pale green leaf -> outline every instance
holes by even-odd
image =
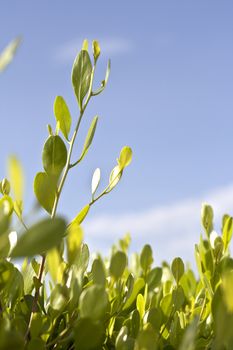
[[[56,189],[56,183],[54,178],[50,176],[43,172],[39,172],[35,177],[34,182],[34,192],[38,201],[43,208],[51,215],[55,199],[57,187]]]
[[[80,158],[81,161],[85,156],[89,149],[92,143],[95,133],[98,120],[98,116],[95,116],[92,121],[86,137],[83,148]]]
[[[66,139],[68,140],[71,126],[72,119],[70,113],[69,109],[63,97],[62,96],[58,96],[55,98],[54,105],[54,112],[57,122],[59,122],[60,129]]]

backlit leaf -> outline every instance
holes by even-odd
[[[79,54],[77,56],[74,62],[72,72],[72,82],[74,90],[80,109],[82,109],[83,100],[89,90],[91,81],[92,67],[91,61],[88,52],[85,50],[81,50]]]
[[[50,214],[51,214],[53,207],[57,188],[56,187],[56,183],[54,178],[50,176],[43,172],[38,172],[34,180],[34,192],[38,201],[43,208]]]
[[[69,109],[63,97],[62,96],[58,96],[55,98],[54,105],[54,111],[55,117],[60,126],[60,130],[61,130],[65,138],[68,140],[72,121]]]
[[[14,156],[10,156],[8,160],[8,168],[9,178],[11,186],[12,192],[13,190],[14,198],[17,200],[21,200],[23,199],[24,185],[24,178],[23,169],[21,164],[18,159]]]
[[[93,138],[95,134],[97,124],[98,120],[98,118],[99,117],[95,116],[92,121],[86,137],[83,148],[80,158],[81,161],[84,158],[88,151],[90,147],[93,140]]]

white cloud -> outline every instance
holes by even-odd
[[[226,213],[233,214],[233,183],[231,185],[211,191],[195,198],[186,199],[170,205],[152,208],[148,210],[140,212],[115,215],[103,215],[91,218],[84,224],[85,236],[94,249],[103,249],[103,246],[108,246],[118,238],[123,236],[127,232],[131,233],[133,249],[141,249],[143,244],[148,243],[152,245],[159,260],[176,256],[181,255],[184,259],[193,261],[194,244],[198,242],[201,231],[200,219],[201,203],[206,202],[213,206],[215,215],[216,231],[218,231],[221,225],[221,216]]]
[[[124,38],[116,37],[104,37],[102,38],[98,38],[101,47],[101,51],[103,55],[110,57],[121,54],[124,54],[131,51],[133,47],[133,43]],[[73,61],[78,51],[82,46],[83,38],[76,38],[62,45],[56,50],[55,55],[56,60],[62,63]],[[91,45],[91,40],[89,42]]]

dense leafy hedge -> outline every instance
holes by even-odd
[[[84,158],[91,145],[98,120],[97,116],[93,119],[80,156],[77,161],[71,162],[72,151],[84,112],[90,99],[103,91],[108,79],[110,64],[108,66],[106,77],[97,91],[92,90],[95,67],[100,53],[99,42],[93,41],[93,65],[88,52],[88,44],[85,40],[82,49],[75,60],[72,72],[72,81],[80,112],[72,137],[69,136],[72,123],[71,114],[64,99],[59,96],[55,98],[54,111],[56,119],[56,131],[48,126],[49,135],[43,147],[42,160],[44,170],[36,175],[34,182],[34,191],[40,206],[46,210],[50,216],[29,227],[24,222],[22,195],[23,180],[21,167],[17,159],[11,158],[9,162],[9,180],[3,179],[0,184],[1,197],[0,206],[0,349],[30,350],[57,349],[96,350],[100,349],[137,350],[177,349],[182,350],[208,349],[233,350],[233,261],[229,253],[229,246],[232,235],[233,226],[232,217],[224,215],[221,234],[217,234],[213,229],[213,211],[209,205],[203,205],[202,216],[203,234],[195,248],[198,278],[189,266],[185,266],[181,258],[176,257],[171,264],[163,262],[161,266],[154,266],[152,248],[145,244],[140,254],[127,255],[131,237],[126,236],[113,246],[109,257],[103,257],[98,254],[90,258],[88,246],[83,241],[83,233],[80,225],[95,202],[108,193],[117,185],[125,168],[131,162],[132,154],[130,147],[124,147],[121,151],[117,164],[111,173],[108,185],[98,194],[100,179],[100,169],[94,172],[92,183],[92,194],[89,202],[69,224],[62,217],[56,216],[56,212],[63,185],[70,170],[78,165]],[[16,241],[17,236],[13,229],[12,218],[15,213],[24,229]],[[19,269],[15,263],[21,262],[17,258],[24,258]],[[20,224],[16,224],[18,232]]]

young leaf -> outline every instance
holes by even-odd
[[[229,216],[225,219],[223,228],[222,237],[224,244],[224,250],[226,251],[228,247],[232,237],[233,229],[233,218]]]
[[[201,216],[202,224],[205,230],[208,238],[213,229],[213,210],[211,206],[207,204],[203,204],[202,207]]]
[[[24,178],[23,169],[19,161],[15,156],[11,156],[8,161],[8,168],[9,178],[11,186],[14,196],[16,200],[22,200],[23,198],[24,184]]]
[[[66,139],[68,141],[71,125],[72,120],[69,109],[63,97],[62,96],[58,96],[55,98],[54,105],[54,111],[55,117],[60,126],[60,129]]]
[[[91,61],[88,52],[85,50],[81,50],[79,54],[77,56],[74,62],[72,72],[72,82],[75,94],[79,104],[80,110],[82,110],[82,106],[83,100],[89,90],[91,81],[92,67]]]
[[[129,165],[131,163],[132,159],[132,151],[130,147],[126,146],[124,146],[121,151],[120,154],[119,161],[118,159],[119,167],[120,165],[121,169],[123,169]]]
[[[93,40],[92,45],[93,54],[95,62],[96,62],[99,56],[101,51],[100,48],[99,44],[97,40]]]
[[[3,195],[9,195],[11,187],[9,181],[5,178],[4,178],[1,183],[1,191]]]
[[[79,252],[83,238],[83,232],[81,227],[76,223],[74,223],[70,225],[67,230],[67,249],[68,261],[71,266],[75,261]]]
[[[86,137],[83,148],[80,158],[81,161],[85,156],[89,149],[93,140],[93,138],[95,134],[97,124],[98,120],[98,116],[95,116],[92,121]]]
[[[88,52],[88,40],[86,39],[84,39],[82,46],[82,50],[84,50]]]
[[[63,218],[58,217],[54,219],[45,219],[36,224],[30,228],[19,238],[16,246],[13,250],[11,256],[14,257],[19,257],[32,256],[40,254],[43,254],[50,249],[58,245],[61,241],[64,235],[66,228],[66,224]]]
[[[122,170],[119,165],[118,165],[114,167],[110,174],[109,181],[108,191],[106,192],[110,192],[117,184],[120,180],[122,176]]]
[[[177,283],[178,283],[180,279],[184,273],[184,264],[181,258],[179,257],[178,257],[174,259],[172,263],[171,268],[173,275]]]
[[[56,189],[57,191],[55,179],[52,177],[43,172],[39,172],[35,177],[34,182],[34,192],[38,201],[43,208],[51,215],[52,211],[56,194]]]
[[[101,174],[100,170],[98,167],[94,172],[92,179],[92,197],[93,197],[99,185]]]
[[[61,172],[65,166],[67,159],[67,150],[65,145],[63,141],[60,136],[56,135],[57,136],[50,136],[45,143],[43,150],[42,156],[43,166],[47,174],[53,176],[59,176]]]
[[[90,207],[89,203],[88,205],[87,205],[81,209],[81,210],[78,214],[72,221],[69,225],[76,224],[80,225],[83,221],[87,215],[89,211]]]

